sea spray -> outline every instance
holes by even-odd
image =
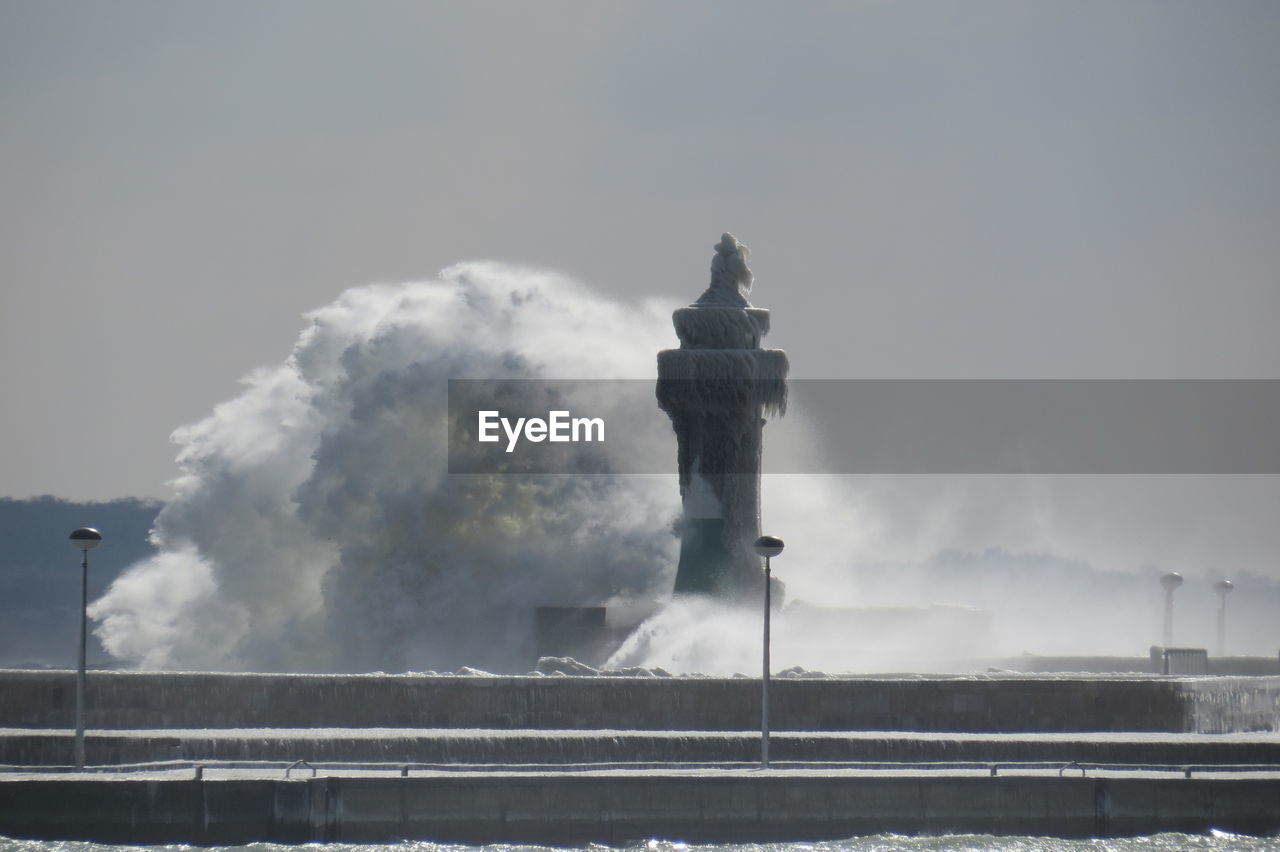
[[[612,303],[562,276],[486,262],[452,267],[430,282],[355,288],[313,314],[286,361],[247,375],[242,393],[175,433],[181,474],[153,532],[161,553],[130,568],[91,609],[100,638],[116,658],[141,668],[314,671],[414,670],[523,672],[533,665],[533,607],[669,599],[674,579],[679,495],[672,476],[448,476],[446,384],[449,379],[654,378],[653,352],[670,344],[670,305]],[[1102,554],[1120,533],[1097,528],[1063,534],[1059,515],[1082,516],[1084,502],[1114,510],[1139,504],[1140,488],[1119,496],[1079,477],[1054,480],[1076,502],[1067,510],[1034,498],[1036,480],[1026,477],[849,477],[765,474],[761,491],[763,530],[786,538],[788,550],[773,566],[791,601],[849,608],[962,604],[993,612],[994,652],[1144,654],[1150,638],[1143,612],[1155,582],[1124,564],[1103,570],[1048,554]],[[901,671],[969,655],[953,630],[925,630],[909,618],[884,631],[852,612],[836,636],[814,635],[814,617],[777,620],[774,653],[778,670],[795,666],[830,671]],[[759,643],[759,610],[748,600],[744,608],[711,615],[680,606],[651,620],[614,658],[614,665],[755,675]],[[1252,589],[1232,602],[1234,639],[1242,649],[1274,647],[1275,582],[1235,574]],[[815,426],[801,409],[772,425],[768,454],[812,450]],[[613,401],[593,399],[583,412],[615,424]],[[676,436],[668,433],[654,453],[671,460]],[[1209,493],[1231,506],[1234,480]],[[939,550],[960,545],[962,560],[934,556]],[[1264,503],[1271,486],[1262,483],[1249,495]],[[1079,613],[1088,611],[1095,629],[1081,631]]]
[[[152,533],[161,553],[128,569],[91,610],[104,645],[114,656],[144,668],[291,671],[454,668],[466,664],[503,672],[527,668],[534,606],[594,604],[627,597],[657,598],[670,588],[676,542],[670,533],[678,502],[673,488],[656,476],[447,476],[447,379],[648,378],[654,352],[665,340],[669,306],[627,306],[607,301],[562,276],[489,263],[453,266],[432,282],[355,288],[307,317],[309,324],[283,364],[250,373],[239,396],[216,407],[208,418],[175,431],[181,476]],[[608,411],[609,400],[592,400],[594,412]]]

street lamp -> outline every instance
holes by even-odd
[[[1230,579],[1224,579],[1214,584],[1213,588],[1220,598],[1217,621],[1217,655],[1221,657],[1225,656],[1225,641],[1226,607],[1227,594],[1233,590],[1234,586]]]
[[[82,553],[82,571],[78,671],[76,689],[75,724],[76,728],[75,743],[75,764],[77,769],[82,769],[85,764],[85,735],[84,706],[86,671],[87,595],[88,552],[102,542],[101,534],[94,528],[80,528],[73,531],[69,538],[72,545],[80,549]]]
[[[771,581],[771,558],[778,555],[783,551],[784,543],[781,539],[771,536],[761,536],[753,544],[756,554],[765,558],[765,574],[763,638],[762,702],[761,707],[761,769],[768,768],[769,725],[768,712],[769,703],[770,653]]]
[[[1163,628],[1163,643],[1166,648],[1172,646],[1173,640],[1173,593],[1183,582],[1182,576],[1176,572],[1170,572],[1160,576],[1160,583],[1165,591],[1164,621]]]

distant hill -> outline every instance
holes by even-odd
[[[90,554],[89,596],[92,601],[129,565],[156,552],[147,537],[162,503],[129,498],[97,503],[78,503],[47,496],[21,500],[0,497],[0,667],[28,666],[73,668],[77,661],[80,565],[80,553],[68,543],[68,534],[77,527],[92,526],[103,534],[103,543]],[[89,666],[106,664],[110,659],[90,633],[88,651]]]

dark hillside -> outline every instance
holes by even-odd
[[[103,543],[90,554],[89,594],[92,601],[130,564],[155,553],[147,535],[162,504],[129,498],[97,503],[78,503],[47,496],[22,500],[0,498],[0,667],[32,666],[70,668],[77,664],[80,553],[67,542],[70,531],[81,526],[93,526],[103,534]],[[107,656],[90,633],[88,657],[90,666],[105,664]]]

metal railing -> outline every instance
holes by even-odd
[[[155,772],[192,772],[195,780],[203,780],[212,771],[253,771],[265,774],[279,772],[284,779],[295,780],[294,770],[310,769],[310,778],[356,772],[382,773],[407,778],[413,773],[563,773],[616,770],[759,770],[759,761],[532,763],[420,763],[388,762],[233,760],[168,760],[121,764],[89,765],[80,770],[71,765],[0,765],[0,774],[58,775],[71,773],[116,774]],[[1132,772],[1177,774],[1190,779],[1196,774],[1273,773],[1280,775],[1280,763],[1218,763],[1214,764],[1156,763],[1118,763],[1073,761],[805,761],[772,760],[771,770],[824,771],[838,770],[899,772],[970,771],[993,776],[1035,772],[1056,772],[1059,777],[1078,770],[1083,778],[1098,772]]]

